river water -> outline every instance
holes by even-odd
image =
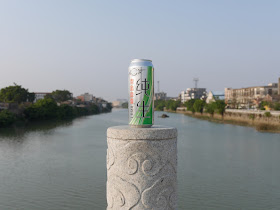
[[[30,125],[26,128],[10,129],[0,129],[0,210],[18,209],[35,210],[41,209],[56,210],[70,209],[72,210],[83,209],[101,210],[106,208],[106,129],[111,126],[127,124],[127,110],[113,110],[112,113],[97,115],[76,119],[72,122],[56,123],[43,123]],[[192,118],[181,114],[168,113],[170,118],[163,119],[157,117],[163,112],[155,112],[155,124],[171,126],[178,128],[178,181],[179,193],[178,197],[179,209],[280,209],[280,134],[262,133],[256,131],[252,128],[232,125],[217,124]]]

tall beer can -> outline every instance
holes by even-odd
[[[136,127],[151,127],[154,122],[154,68],[151,60],[143,59],[135,59],[131,61],[128,71],[129,76],[128,77],[129,100],[128,104],[129,114],[129,125]]]

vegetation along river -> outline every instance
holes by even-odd
[[[22,209],[35,210],[42,209],[59,210],[68,209],[74,210],[81,209],[106,209],[106,129],[111,126],[127,124],[128,116],[127,110],[114,110],[110,113],[90,116],[76,119],[70,122],[58,123],[52,123],[48,122],[30,125],[25,128],[12,128],[0,129],[0,209]],[[280,134],[264,133],[257,132],[254,128],[223,124],[217,124],[197,119],[180,114],[167,113],[171,118],[157,118],[164,112],[155,112],[155,124],[172,126],[178,128],[178,171],[179,209],[280,209]]]

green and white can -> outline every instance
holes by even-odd
[[[129,125],[136,127],[151,127],[154,122],[154,68],[151,60],[143,59],[135,59],[131,61],[128,71],[129,100],[128,104],[129,114]]]

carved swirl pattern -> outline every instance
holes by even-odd
[[[113,209],[122,210],[131,209],[139,202],[140,198],[140,193],[136,186],[134,184],[130,183],[123,179],[117,176],[113,176],[108,179],[107,184],[107,201],[108,205],[107,209]]]
[[[141,150],[146,152],[138,152],[130,154],[128,158],[127,159],[126,170],[127,174],[132,175],[137,173],[141,171],[141,172],[147,176],[153,176],[155,175],[165,166],[166,162],[156,151],[152,150],[152,148],[145,148],[147,147],[145,144]],[[128,144],[126,150],[134,151],[130,148],[133,147],[137,148],[137,145],[133,144]]]
[[[113,139],[112,140],[108,139],[107,160],[107,173],[108,177],[107,186],[107,210],[128,210],[135,209],[172,210],[176,208],[176,180],[177,158],[177,144],[175,139],[160,141],[124,141]]]
[[[175,209],[176,202],[176,198],[174,182],[174,177],[168,176],[159,179],[150,187],[143,191],[142,196],[142,202],[147,209],[160,210],[170,210]]]
[[[108,146],[107,153],[107,169],[108,171],[115,162],[115,156],[113,151],[111,147]]]

